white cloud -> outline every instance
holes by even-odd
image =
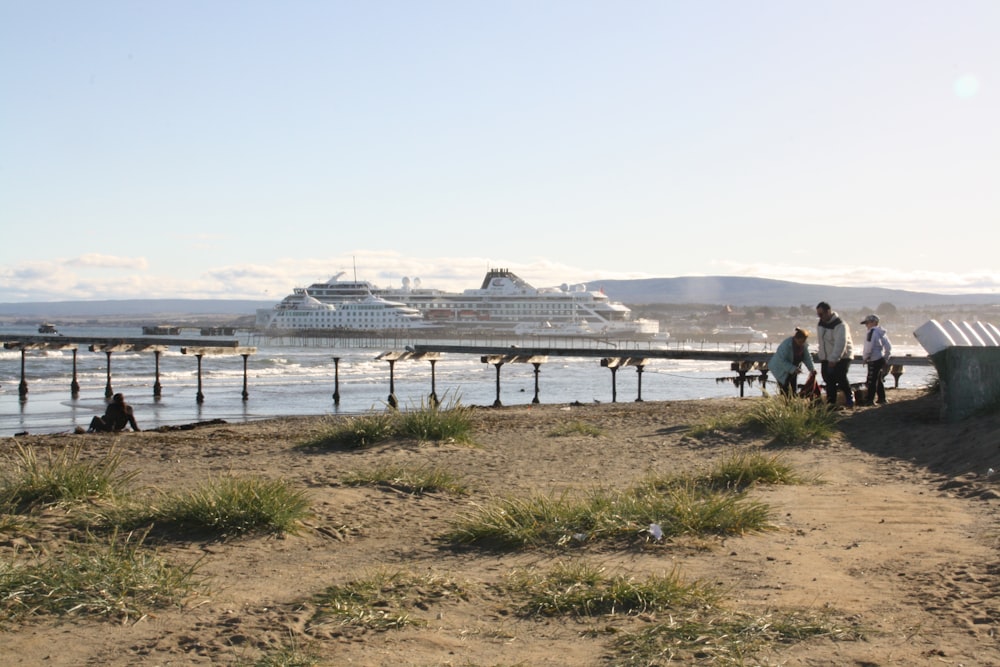
[[[124,257],[105,255],[94,253],[88,253],[75,258],[64,260],[64,263],[68,266],[84,268],[137,270],[142,271],[147,270],[149,265],[147,260],[142,257]]]
[[[637,279],[673,276],[665,271],[662,275],[580,268],[535,257],[519,262],[474,256],[454,257],[405,257],[396,252],[361,251],[348,255],[303,259],[285,257],[266,264],[240,264],[220,266],[180,275],[171,267],[161,270],[141,258],[86,255],[68,260],[24,262],[11,267],[0,267],[0,302],[153,298],[198,298],[280,300],[294,287],[324,281],[342,271],[350,278],[364,279],[383,287],[399,285],[404,277],[419,278],[425,287],[456,291],[478,287],[488,268],[509,268],[535,286],[542,287],[604,279]],[[1000,274],[984,270],[962,274],[928,271],[903,272],[871,266],[823,266],[812,264],[793,266],[764,263],[716,262],[703,275],[751,276],[833,286],[876,287],[951,294],[988,293],[1000,290]]]

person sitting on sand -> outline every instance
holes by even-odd
[[[103,416],[94,416],[87,431],[92,432],[117,432],[123,430],[126,426],[130,426],[132,430],[137,432],[141,430],[137,425],[132,407],[125,402],[124,394],[116,393]]]
[[[782,393],[787,396],[795,396],[797,389],[797,378],[800,368],[800,364],[804,363],[810,372],[810,379],[815,379],[816,372],[812,358],[808,348],[808,339],[809,333],[806,329],[796,328],[793,336],[787,338],[780,343],[774,354],[768,362],[768,370],[773,373]]]

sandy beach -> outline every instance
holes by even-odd
[[[170,563],[197,566],[203,582],[184,602],[126,622],[81,616],[32,616],[0,627],[0,659],[6,665],[175,665],[252,664],[281,647],[295,646],[323,665],[492,665],[723,664],[778,665],[1000,665],[1000,582],[997,578],[998,484],[989,469],[1000,470],[1000,414],[948,425],[938,418],[939,398],[916,390],[891,391],[889,405],[845,412],[830,442],[777,447],[763,436],[715,432],[695,438],[689,429],[729,412],[747,410],[763,398],[577,405],[548,405],[474,409],[473,445],[397,440],[360,449],[308,450],[296,446],[330,428],[332,417],[305,417],[113,435],[37,435],[0,440],[4,455],[13,456],[18,444],[43,452],[85,443],[87,456],[99,457],[116,445],[142,493],[181,489],[229,473],[284,479],[308,492],[313,514],[296,534],[260,535],[223,540],[159,541],[148,546]],[[440,540],[459,517],[500,497],[571,493],[628,486],[648,475],[704,470],[720,458],[747,449],[782,457],[806,482],[754,487],[748,496],[770,508],[769,530],[740,535],[500,550],[457,548]],[[762,644],[737,662],[724,662],[713,652],[686,651],[679,658],[635,661],[613,648],[615,640],[668,620],[669,612],[545,616],[524,614],[507,585],[512,572],[538,570],[584,561],[609,574],[639,579],[672,573],[714,586],[722,593],[716,607],[762,619],[818,615],[844,631]],[[316,620],[316,596],[328,587],[356,581],[376,571],[402,572],[447,583],[446,593],[417,596],[404,611],[416,622],[386,631]],[[57,557],[74,536],[64,508],[51,508],[0,536],[0,551],[5,562]],[[467,482],[468,494],[413,494],[390,488],[346,485],[345,475],[382,464],[442,467]],[[592,425],[598,434],[566,433],[558,428],[571,422]]]

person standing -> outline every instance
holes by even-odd
[[[853,397],[847,376],[852,358],[853,344],[849,328],[827,302],[820,302],[815,309],[819,318],[817,327],[819,340],[817,355],[821,363],[821,374],[826,386],[827,402],[832,405],[836,404],[838,391],[845,392],[845,404],[849,409],[854,407]]]
[[[867,327],[866,337],[863,348],[863,359],[867,366],[867,377],[866,382],[867,392],[865,405],[874,405],[877,397],[877,403],[882,404],[886,403],[886,396],[884,382],[884,376],[887,368],[892,346],[885,329],[881,327],[879,317],[873,313],[860,322]]]
[[[797,377],[800,369],[800,365],[804,363],[810,372],[810,379],[815,379],[816,372],[812,358],[808,348],[808,339],[809,333],[806,329],[796,328],[793,336],[787,338],[780,343],[768,363],[768,370],[774,374],[775,380],[778,384],[782,394],[786,396],[794,396],[797,391]]]

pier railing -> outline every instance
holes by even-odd
[[[236,340],[207,340],[203,338],[186,339],[175,337],[97,337],[67,336],[61,335],[1,335],[0,339],[5,349],[20,350],[20,380],[18,390],[21,400],[26,400],[29,390],[26,372],[26,352],[33,350],[71,350],[73,357],[72,379],[70,389],[71,397],[76,398],[81,390],[77,377],[77,354],[81,345],[92,352],[103,352],[107,357],[105,397],[110,399],[114,393],[112,386],[112,353],[117,352],[153,352],[155,363],[155,380],[152,394],[157,398],[161,397],[162,387],[160,380],[160,355],[172,347],[179,347],[181,352],[197,358],[197,384],[196,402],[201,403],[205,401],[202,389],[202,357],[209,355],[240,354],[243,358],[243,399],[247,400],[249,395],[247,383],[247,358],[256,352],[256,347],[241,347]]]

